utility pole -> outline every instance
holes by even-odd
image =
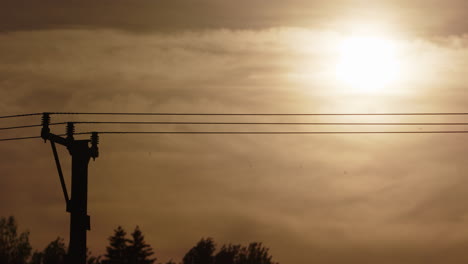
[[[61,137],[50,132],[49,123],[50,125],[50,113],[44,113],[42,119],[42,127],[41,136],[45,141],[49,140],[52,148],[66,204],[66,211],[70,213],[70,239],[66,263],[69,264],[86,264],[86,252],[87,230],[90,230],[90,218],[87,214],[88,173],[88,165],[90,158],[95,159],[98,155],[98,134],[93,132],[90,140],[74,140],[74,123],[67,123],[67,134],[66,138]],[[68,150],[72,158],[71,200],[69,199],[68,194],[55,145],[55,143],[65,146]]]

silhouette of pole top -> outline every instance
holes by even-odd
[[[75,141],[74,134],[75,136],[75,126],[73,122],[68,122],[67,125],[66,138],[64,138],[51,132],[50,129],[50,120],[51,122],[50,113],[45,112],[42,116],[42,125],[41,136],[45,142],[48,140],[55,143],[62,145],[66,147],[70,150],[71,146]],[[89,150],[90,157],[94,160],[99,156],[98,145],[99,141],[99,137],[98,132],[92,132],[89,140],[83,140],[86,141],[91,142],[91,146]]]

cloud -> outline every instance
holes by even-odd
[[[160,1],[144,0],[133,2],[127,0],[73,1],[64,2],[53,0],[36,1],[26,0],[3,0],[0,12],[0,30],[8,32],[22,30],[55,29],[115,29],[141,33],[151,31],[167,32],[224,28],[235,29],[261,29],[284,26],[309,28],[346,29],[343,25],[363,20],[372,23],[387,23],[400,28],[405,32],[428,35],[448,35],[465,33],[467,29],[464,11],[467,7],[466,1],[461,0],[437,1],[417,0],[406,1],[402,0],[373,2],[358,0],[318,1],[295,0],[291,1],[271,0],[238,1],[198,0],[186,0]]]
[[[219,243],[263,240],[281,263],[309,263],[315,261],[342,263],[344,259],[373,262],[386,258],[404,263],[439,260],[448,251],[462,259],[467,236],[460,230],[466,222],[464,208],[457,200],[463,199],[464,136],[322,136],[127,136],[104,135],[101,140],[101,157],[90,164],[90,213],[92,217],[90,245],[94,252],[102,252],[104,242],[116,225],[124,225],[128,231],[136,224],[142,226],[149,242],[157,248],[161,245],[161,260],[190,247],[202,236],[214,236]],[[0,35],[0,94],[3,99],[0,108],[5,113],[55,111],[205,112],[402,112],[462,111],[465,107],[464,84],[468,43],[466,36],[427,39],[415,38],[398,40],[411,74],[404,84],[412,90],[373,95],[355,94],[339,88],[330,78],[329,70],[336,52],[333,43],[343,37],[339,32],[284,27],[261,30],[231,30],[225,29],[137,34],[126,31],[103,29],[62,29],[11,32]],[[33,244],[42,247],[59,233],[66,237],[68,225],[53,161],[47,145],[35,141],[2,143],[0,199],[7,201],[0,209],[1,214],[16,214],[22,226],[31,227]],[[218,127],[82,127],[78,129],[214,130]],[[65,173],[69,168],[68,153],[61,149]],[[21,122],[39,123],[38,118],[10,121],[12,125]],[[296,128],[261,127],[257,130],[291,130]],[[38,132],[29,129],[24,135]],[[324,121],[310,118],[304,121]],[[405,121],[390,118],[386,121]],[[289,121],[278,117],[275,121]]]

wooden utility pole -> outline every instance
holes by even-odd
[[[86,252],[87,230],[90,230],[90,218],[87,214],[88,173],[88,165],[90,158],[95,159],[98,155],[98,134],[93,132],[90,140],[75,140],[73,136],[74,132],[74,123],[67,123],[67,137],[63,138],[50,132],[49,123],[50,125],[50,115],[44,112],[42,120],[42,126],[41,136],[45,141],[50,140],[59,175],[66,203],[66,209],[70,214],[70,239],[66,263],[69,264],[86,264]],[[55,143],[66,146],[72,158],[71,200],[69,198],[59,160],[55,146]]]

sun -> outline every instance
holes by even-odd
[[[395,41],[379,37],[365,36],[359,37],[351,37],[343,39],[338,46],[339,58],[336,67],[336,76],[339,81],[351,89],[355,92],[359,92],[372,93],[381,92],[392,84],[397,81],[400,75],[399,68],[400,70]]]

